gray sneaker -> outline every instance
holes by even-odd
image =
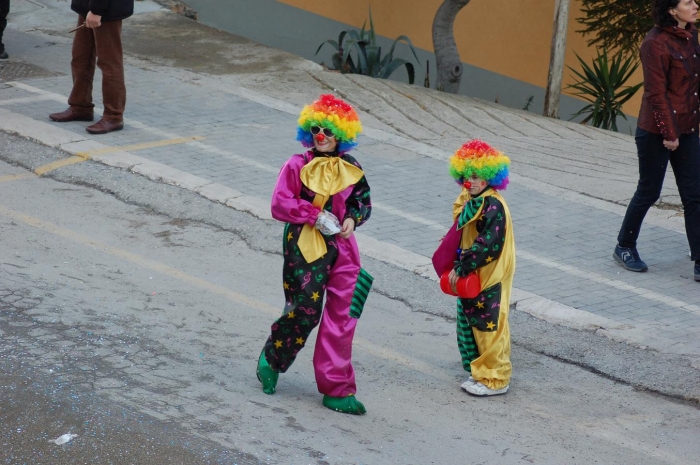
[[[466,390],[466,387],[477,383],[476,379],[475,381],[474,379],[471,374],[470,374],[468,378],[462,383],[461,388]]]
[[[498,390],[494,390],[487,387],[480,382],[476,382],[476,383],[468,385],[463,385],[462,388],[467,392],[475,396],[483,397],[499,395],[505,394],[509,390],[509,385],[507,385],[503,388]]]
[[[633,248],[623,247],[616,245],[613,256],[615,260],[623,266],[627,270],[635,272],[646,272],[648,269],[647,265],[642,261],[635,247]]]

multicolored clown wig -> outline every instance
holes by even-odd
[[[474,175],[487,182],[494,190],[504,190],[507,186],[509,182],[509,171],[510,159],[505,155],[481,140],[476,139],[466,142],[460,149],[459,148],[449,160],[450,165],[449,169],[451,176],[461,185]]]
[[[329,94],[323,94],[318,100],[302,109],[298,122],[297,140],[301,142],[305,147],[309,148],[314,146],[313,136],[310,127],[317,126],[330,129],[336,137],[339,152],[346,152],[357,146],[357,137],[362,130],[361,124],[357,114],[351,105]]]

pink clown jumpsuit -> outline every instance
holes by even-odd
[[[300,179],[300,171],[315,155],[311,150],[305,154],[293,156],[282,168],[272,198],[271,212],[274,218],[286,223],[283,241],[284,253],[283,283],[286,302],[283,314],[271,327],[271,334],[265,345],[264,352],[267,361],[273,370],[283,373],[289,368],[315,326],[320,323],[313,360],[315,375],[319,392],[332,397],[344,397],[356,393],[355,376],[351,361],[354,331],[372,283],[372,277],[361,268],[358,248],[354,235],[344,240],[340,235],[323,236],[327,249],[327,254],[308,264],[296,245],[304,223],[314,226],[320,210],[311,204],[316,193],[304,186]],[[330,197],[324,207],[341,220],[353,217],[357,228],[370,217],[371,207],[369,187],[364,176],[359,182]],[[357,161],[348,154],[339,154],[342,159],[359,167]],[[321,313],[324,292],[326,298],[325,307]]]

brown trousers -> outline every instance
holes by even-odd
[[[103,77],[102,82],[102,92],[104,107],[103,119],[115,123],[122,123],[126,99],[121,32],[122,20],[102,22],[100,28],[92,29],[83,26],[75,32],[72,50],[72,58],[71,65],[73,81],[73,88],[68,100],[69,106],[85,109],[94,107],[92,96],[94,74],[96,65],[100,68]],[[78,25],[84,24],[85,20],[84,16],[79,16]]]

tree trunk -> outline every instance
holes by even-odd
[[[555,11],[551,47],[550,61],[547,87],[545,93],[544,116],[558,118],[558,114],[561,92],[568,25],[569,7],[570,0],[555,0]]]
[[[455,18],[462,8],[468,4],[471,0],[444,0],[437,12],[434,18],[433,27],[433,41],[436,59],[437,79],[437,89],[450,93],[457,93],[459,89],[463,70],[462,63],[457,48],[453,31]]]

